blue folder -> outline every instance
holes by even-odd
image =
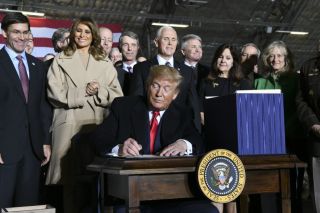
[[[206,99],[204,104],[205,122],[204,133],[205,137],[206,151],[209,151],[213,149],[222,148],[228,149],[240,155],[282,154],[286,154],[285,139],[284,114],[283,107],[283,96],[281,93],[277,94],[251,93],[238,93],[231,95],[207,99]]]

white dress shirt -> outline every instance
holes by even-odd
[[[185,153],[185,155],[189,155],[192,154],[193,149],[192,144],[188,141],[184,139],[182,139],[186,144],[187,145],[187,149]],[[120,145],[118,145],[114,147],[111,152],[118,155],[119,153],[119,151]],[[159,124],[160,122],[162,117],[165,111],[166,110],[159,111],[160,115],[156,118]],[[149,123],[150,123],[153,116],[153,111],[149,111],[148,116],[149,114]]]

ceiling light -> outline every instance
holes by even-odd
[[[181,24],[167,23],[153,22],[152,25],[155,26],[168,26],[182,28],[186,28],[190,26],[186,24]]]
[[[295,31],[281,30],[277,30],[274,32],[281,33],[285,33],[295,35],[307,35],[310,33],[308,32],[299,31]]]
[[[45,13],[37,12],[26,11],[18,10],[2,9],[0,9],[0,11],[5,12],[14,12],[12,13],[17,12],[19,12],[27,16],[37,16],[41,17],[45,16]]]
[[[295,31],[291,31],[290,34],[295,35],[307,35],[310,33],[308,32]]]

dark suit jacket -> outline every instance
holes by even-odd
[[[147,103],[145,98],[141,96],[128,96],[126,97],[116,98],[112,104],[110,114],[101,125],[99,125],[93,134],[93,139],[97,145],[99,152],[103,154],[107,152],[111,152],[112,148],[119,144],[121,144],[130,137],[135,139],[138,143],[142,145],[142,149],[144,154],[150,153],[149,142],[149,129],[150,129]],[[173,101],[161,118],[159,136],[160,150],[179,139],[184,139],[193,144],[194,154],[198,153],[202,148],[202,140],[192,121],[192,113],[189,113],[189,107],[177,105]]]
[[[210,68],[209,67],[202,64],[198,63],[196,67],[197,74],[196,83],[196,87],[198,94],[199,92],[200,86],[202,79],[205,79],[208,75],[210,71]]]
[[[180,87],[180,91],[178,97],[173,101],[181,105],[187,105],[191,107],[193,111],[193,117],[196,128],[200,131],[201,127],[200,122],[199,100],[197,92],[194,84],[193,73],[193,69],[182,63],[181,63],[174,59],[174,66],[180,73],[183,77],[183,81]],[[139,95],[146,96],[146,81],[151,67],[159,64],[156,56],[153,58],[143,62],[136,64],[133,69],[133,76],[131,81],[129,95]]]
[[[133,77],[133,74],[128,72],[123,69],[123,65],[122,62],[115,65],[115,67],[117,71],[119,83],[120,83],[124,96],[128,96],[129,94],[130,85]]]
[[[0,118],[0,153],[5,163],[13,163],[20,160],[25,148],[24,148],[31,140],[32,147],[39,160],[43,158],[43,144],[48,143],[50,121],[48,113],[50,111],[50,107],[46,101],[45,90],[46,71],[43,62],[32,56],[27,54],[26,55],[29,67],[29,94],[28,103],[26,103],[19,77],[9,56],[5,49],[3,47],[0,51]]]
[[[305,61],[300,69],[300,87],[296,99],[297,113],[298,117],[305,129],[308,134],[308,144],[303,146],[308,146],[311,157],[312,156],[320,157],[320,138],[311,130],[312,126],[316,124],[320,125],[320,57],[316,57]]]

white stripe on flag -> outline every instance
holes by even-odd
[[[38,58],[41,58],[45,56],[46,54],[51,53],[56,54],[53,48],[45,47],[34,47],[32,54],[34,56]]]

